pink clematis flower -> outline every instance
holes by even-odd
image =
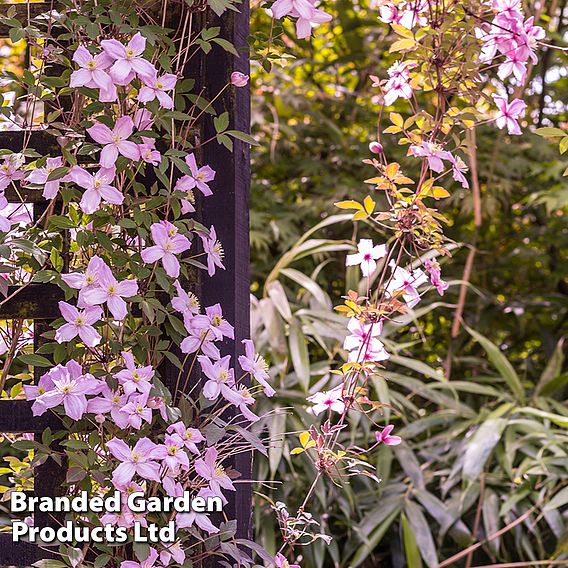
[[[195,294],[186,292],[181,286],[179,281],[175,280],[174,285],[178,295],[172,298],[171,302],[174,309],[182,314],[186,327],[189,327],[189,322],[192,316],[198,314],[200,310],[200,305],[199,300]]]
[[[271,398],[276,392],[269,383],[268,365],[261,355],[257,354],[252,340],[249,339],[241,341],[245,347],[245,354],[238,357],[239,364],[243,370],[248,373],[263,386],[265,395]]]
[[[121,463],[114,471],[112,480],[115,487],[119,489],[127,485],[136,474],[145,479],[155,481],[160,481],[160,466],[155,460],[155,456],[158,446],[146,437],[140,439],[132,450],[122,439],[114,438],[107,442],[107,446],[113,456],[118,459]]]
[[[158,560],[158,552],[154,548],[150,547],[148,557],[144,560],[140,562],[130,561],[129,560],[121,562],[121,568],[153,568]]]
[[[86,190],[83,195],[80,202],[80,207],[82,211],[88,214],[92,214],[98,210],[102,201],[108,204],[120,205],[124,202],[124,197],[121,192],[111,185],[115,177],[116,171],[114,167],[108,168],[101,168],[93,175],[78,165],[70,169],[69,178],[75,183]]]
[[[110,413],[112,420],[119,428],[123,429],[128,427],[128,416],[122,410],[127,400],[127,396],[117,391],[113,391],[105,384],[105,388],[101,391],[100,396],[90,399],[87,404],[87,412],[102,415]]]
[[[0,191],[4,190],[14,181],[21,180],[25,174],[20,168],[23,162],[22,157],[19,155],[13,154],[8,156],[4,157],[4,161],[0,167]]]
[[[96,142],[104,146],[101,152],[100,163],[103,168],[110,168],[114,166],[119,154],[131,160],[136,161],[140,158],[140,153],[137,144],[128,140],[134,129],[134,123],[131,117],[127,116],[122,116],[116,122],[115,127],[111,130],[106,124],[99,122],[86,130]]]
[[[109,310],[116,320],[123,321],[127,314],[127,304],[123,298],[130,298],[138,293],[138,287],[136,279],[128,279],[118,282],[107,265],[103,263],[100,269],[98,286],[82,291],[82,298],[85,304],[89,306],[100,305],[106,303]]]
[[[184,159],[189,167],[191,174],[182,176],[177,182],[175,188],[176,190],[185,191],[189,191],[195,188],[199,189],[206,197],[213,194],[207,182],[212,181],[215,177],[216,172],[208,165],[198,168],[194,154],[190,154]]]
[[[222,261],[224,254],[223,248],[221,242],[217,238],[215,229],[212,225],[209,237],[200,234],[203,243],[203,247],[207,256],[208,276],[213,276],[216,271],[216,266],[224,270],[225,268]]]
[[[187,237],[178,234],[178,229],[171,223],[167,221],[152,224],[151,229],[152,237],[155,245],[147,248],[141,252],[142,260],[146,263],[152,263],[161,260],[167,275],[173,278],[178,278],[180,271],[180,264],[175,255],[183,253],[190,248],[191,243]]]
[[[139,392],[143,394],[148,395],[152,387],[151,379],[153,378],[155,373],[152,366],[145,366],[137,367],[134,360],[132,353],[123,351],[122,356],[126,365],[126,369],[120,371],[114,376],[122,386],[126,395],[129,395],[135,392]]]
[[[152,418],[152,409],[147,404],[148,397],[146,393],[138,396],[131,396],[127,404],[122,408],[121,413],[127,417],[127,424],[137,430],[141,428],[143,420],[144,421],[151,424]]]
[[[206,531],[209,535],[219,533],[219,528],[215,527],[210,520],[208,515],[204,513],[197,513],[192,511],[189,513],[178,513],[175,518],[176,526],[179,528],[189,528],[196,524],[201,530]],[[212,495],[207,495],[201,490],[198,494],[198,496],[210,496]]]
[[[97,286],[99,282],[99,275],[103,266],[107,266],[103,259],[95,255],[90,260],[84,273],[75,272],[61,275],[62,280],[69,286],[72,288],[80,290],[86,289]]]
[[[521,135],[522,133],[518,123],[518,119],[524,116],[525,110],[527,106],[525,102],[519,99],[515,99],[509,103],[505,98],[496,96],[494,99],[499,110],[495,120],[497,127],[501,129],[507,127],[508,133],[512,135]]]
[[[54,386],[44,394],[37,398],[40,404],[32,408],[34,415],[40,415],[47,411],[47,409],[63,404],[66,415],[75,420],[80,420],[87,409],[87,405],[86,394],[97,394],[101,391],[102,382],[89,374],[82,375],[82,367],[74,361],[70,361],[66,366],[57,366],[50,375]]]
[[[283,556],[280,552],[274,558],[274,565],[278,568],[301,568],[300,565],[296,564],[290,564],[286,558],[287,557]]]
[[[134,125],[139,131],[150,130],[154,123],[153,115],[147,109],[143,108],[139,108],[135,113],[134,118]]]
[[[160,553],[160,560],[163,566],[168,566],[172,559],[176,564],[183,565],[185,561],[186,556],[185,552],[182,547],[182,543],[180,541],[176,541],[176,542],[172,544],[168,543],[164,543],[164,547]]]
[[[146,47],[146,40],[139,32],[134,35],[126,46],[114,39],[106,40],[101,40],[101,46],[106,54],[115,61],[110,70],[110,74],[113,80],[119,85],[126,85],[132,81],[137,74],[140,77],[146,77],[151,76],[156,73],[156,70],[150,62],[141,57]]]
[[[174,433],[175,434],[166,434],[164,444],[158,448],[156,455],[172,472],[177,472],[181,469],[185,471],[189,470],[189,459],[187,454],[184,449],[184,442],[180,436]]]
[[[171,96],[166,93],[176,88],[177,77],[173,74],[167,73],[160,77],[155,74],[151,76],[146,76],[142,77],[144,84],[138,93],[137,100],[144,103],[152,101],[157,98],[161,106],[166,109],[174,109],[174,102]]]
[[[191,452],[196,454],[200,453],[196,444],[203,442],[205,438],[198,429],[186,427],[183,422],[179,421],[169,426],[166,431],[170,434],[174,434],[174,433],[180,437],[185,447]]]
[[[216,338],[209,328],[210,327],[199,325],[200,326],[193,325],[193,321],[200,316],[195,316],[193,319],[184,318],[184,324],[190,335],[182,340],[180,347],[183,353],[193,353],[200,350],[202,353],[211,359],[216,360],[220,359],[220,351],[214,344]]]
[[[48,182],[48,178],[51,173],[58,168],[63,166],[63,157],[47,158],[45,167],[34,169],[27,178],[27,181],[31,183],[44,185],[43,197],[47,199],[54,199],[59,191],[60,183],[67,180],[63,178]]]
[[[143,137],[142,138],[143,143],[138,145],[138,149],[140,154],[140,159],[147,163],[157,166],[161,161],[161,155],[159,151],[155,149],[155,142],[153,138]]]
[[[332,20],[330,15],[316,8],[313,1],[305,0],[277,0],[271,7],[272,14],[275,18],[280,19],[287,15],[298,18],[296,25],[297,38],[302,39],[308,37],[311,33],[312,24],[315,25]]]
[[[89,347],[94,347],[100,342],[101,338],[100,334],[94,329],[93,324],[100,320],[102,316],[102,310],[98,307],[88,307],[84,310],[80,311],[75,307],[61,300],[58,304],[62,315],[67,323],[63,325],[56,330],[55,338],[58,343],[67,342],[74,338],[78,335],[85,345]]]
[[[230,368],[230,362],[231,356],[227,355],[214,363],[206,356],[201,356],[197,357],[202,370],[205,375],[209,380],[205,383],[202,390],[204,397],[210,400],[217,400],[220,394],[229,401],[227,394],[235,384],[234,375],[234,369]]]
[[[452,166],[452,173],[453,179],[461,184],[465,189],[469,188],[469,183],[464,173],[468,171],[468,167],[462,159],[459,156],[455,157],[453,155],[451,160]]]
[[[0,194],[0,232],[9,232],[12,226],[12,222],[9,216],[11,209],[7,200],[4,195]]]
[[[100,88],[99,100],[102,102],[112,102],[117,100],[117,92],[116,87],[111,77],[106,71],[113,64],[113,60],[105,51],[94,56],[83,46],[79,46],[73,56],[73,61],[79,65],[80,69],[73,72],[70,78],[70,88],[76,88],[81,87]]]
[[[371,239],[361,239],[357,245],[358,253],[347,255],[346,260],[346,265],[349,266],[360,265],[361,270],[364,277],[368,277],[373,274],[377,267],[376,260],[380,259],[386,256],[386,245],[383,244],[374,246]]]
[[[340,385],[329,391],[319,392],[306,398],[309,402],[313,403],[313,407],[308,410],[313,414],[318,415],[326,410],[335,411],[333,412],[343,413],[345,409],[345,405],[343,401],[343,387]]]
[[[378,443],[383,443],[389,446],[395,446],[400,444],[403,440],[398,436],[391,436],[390,434],[393,430],[395,426],[388,425],[383,428],[381,432],[376,432],[375,436]]]
[[[408,62],[398,61],[390,67],[387,71],[389,78],[384,84],[383,88],[385,105],[390,106],[399,98],[408,99],[412,98],[413,90],[410,81],[410,70],[417,65],[412,62]]]
[[[217,340],[222,340],[223,336],[229,339],[234,339],[234,327],[230,324],[223,317],[221,304],[217,303],[217,304],[205,308],[206,313],[205,316],[196,316],[192,319],[198,327],[203,321],[204,325],[209,325],[209,329],[214,335]]]
[[[197,459],[194,466],[196,473],[207,481],[209,481],[209,486],[212,492],[216,495],[221,495],[221,488],[235,492],[235,488],[231,480],[225,472],[224,468],[217,462],[218,452],[216,448],[210,447],[206,452],[204,458]]]
[[[247,407],[254,404],[255,400],[245,386],[240,386],[237,388],[223,390],[223,397],[239,409],[244,418],[251,422],[255,422],[259,420],[259,417],[250,411]]]

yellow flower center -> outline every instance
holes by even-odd
[[[95,69],[96,67],[96,63],[94,59],[93,59],[87,63],[87,68],[91,70]]]

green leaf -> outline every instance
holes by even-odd
[[[538,395],[543,389],[547,385],[561,374],[564,358],[563,343],[564,345],[564,338],[561,338],[557,344],[555,350],[546,367],[539,379],[535,392]]]
[[[525,397],[524,389],[518,376],[511,364],[498,347],[485,337],[467,326],[464,326],[468,332],[483,348],[486,352],[490,361],[499,372],[508,385],[515,396],[522,401]]]
[[[568,487],[565,487],[557,493],[549,502],[544,505],[543,511],[551,511],[559,508],[564,506],[564,505],[568,504]]]
[[[403,513],[401,517],[402,521],[403,539],[406,558],[408,568],[422,568],[422,562],[419,550],[413,533],[405,514]]]
[[[488,418],[477,430],[467,443],[464,456],[463,469],[463,475],[466,480],[471,481],[477,480],[485,465],[492,451],[501,438],[502,433],[507,425],[507,420],[503,418]]]
[[[260,146],[256,139],[252,136],[246,133],[240,131],[234,130],[228,130],[224,133],[249,144],[253,146]]]
[[[48,359],[40,355],[36,354],[23,354],[18,357],[19,360],[28,365],[36,367],[49,367],[53,365]]]
[[[295,321],[290,324],[289,344],[292,363],[300,384],[304,392],[308,392],[310,381],[310,363],[306,337],[302,331],[299,323]]]
[[[435,543],[428,523],[424,515],[421,507],[415,503],[407,500],[405,503],[405,513],[408,518],[408,521],[413,532],[419,550],[422,557],[429,568],[438,568],[438,560]]]

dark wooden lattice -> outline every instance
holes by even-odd
[[[202,160],[217,171],[214,195],[204,200],[199,213],[200,221],[208,226],[214,224],[225,251],[225,271],[219,271],[213,279],[206,277],[199,280],[197,293],[205,306],[220,302],[223,306],[225,318],[235,325],[235,342],[227,342],[221,347],[223,354],[230,354],[235,365],[241,350],[241,341],[249,336],[249,240],[248,197],[250,178],[249,146],[235,139],[233,153],[214,143],[203,147]],[[249,73],[247,37],[249,32],[249,11],[246,1],[238,13],[230,11],[219,18],[206,9],[197,13],[197,28],[213,25],[221,27],[221,36],[235,45],[240,55],[235,57],[216,45],[208,55],[195,58],[187,70],[186,76],[195,78],[198,92],[203,89],[209,100],[223,88],[233,70]],[[63,296],[58,286],[47,284],[31,284],[0,307],[0,319],[25,319],[34,321],[35,332],[34,348],[38,349],[41,333],[50,328],[50,321],[59,316],[58,302]],[[32,417],[31,403],[23,400],[0,400],[0,433],[34,433],[40,436],[46,427],[57,428],[59,419],[49,412],[40,417]],[[248,88],[228,89],[214,104],[217,113],[228,111],[231,118],[230,128],[248,132],[250,119],[250,99]],[[27,566],[40,559],[55,556],[48,550],[28,543],[13,543],[10,534],[0,534],[0,566]],[[238,538],[249,538],[251,530],[251,489],[247,483],[239,483],[237,491],[229,495],[229,504],[225,510],[228,518],[238,520]],[[34,483],[36,495],[57,495],[66,471],[50,459],[35,472]],[[22,146],[23,132],[0,132],[0,148],[7,148],[17,152]],[[251,479],[251,458],[250,454],[239,454],[229,465],[241,473],[241,480]],[[29,146],[43,153],[54,143],[52,137],[41,131],[32,132]],[[50,10],[52,5],[48,3],[15,4],[18,15],[33,16]],[[39,192],[27,192],[22,188],[24,198],[34,205],[34,217],[40,215],[46,205]],[[212,119],[207,115],[201,128],[201,139],[206,140],[215,135]],[[167,364],[163,371],[165,384],[174,384],[179,370]],[[51,519],[36,517],[36,525],[49,525]],[[0,25],[0,38],[8,35],[7,27]],[[46,369],[33,369],[36,381]],[[1,4],[2,14],[6,13],[9,4]]]

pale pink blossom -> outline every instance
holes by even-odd
[[[175,89],[177,78],[174,74],[167,73],[159,77],[155,74],[142,77],[143,85],[138,93],[137,100],[144,103],[152,101],[157,98],[161,106],[166,109],[173,109],[174,103],[172,97],[166,92]]]
[[[155,455],[159,447],[146,437],[140,439],[132,449],[122,439],[114,438],[107,442],[107,446],[112,455],[122,463],[113,471],[113,484],[119,489],[127,485],[135,475],[139,475],[141,478],[154,481],[160,481],[160,466],[155,460]]]
[[[129,395],[135,392],[139,392],[148,395],[151,389],[152,385],[151,381],[155,373],[152,366],[136,366],[132,353],[123,351],[122,356],[126,366],[126,369],[119,371],[114,376],[122,386],[126,395]]]
[[[152,409],[147,405],[148,395],[146,394],[142,394],[137,396],[130,396],[127,403],[124,406],[121,411],[127,418],[127,424],[137,430],[141,428],[143,421],[150,423],[152,422]]]
[[[196,460],[194,465],[196,473],[204,479],[209,482],[209,486],[212,492],[216,495],[221,495],[221,488],[235,492],[235,488],[231,480],[225,472],[224,468],[217,462],[218,456],[218,451],[214,446],[207,449],[204,457]]]
[[[62,315],[67,322],[56,330],[55,338],[58,343],[67,342],[74,338],[78,335],[85,345],[92,348],[100,343],[101,336],[92,325],[102,318],[102,310],[98,307],[88,307],[81,311],[75,307],[61,300],[58,304]]]
[[[401,295],[409,307],[412,308],[420,301],[420,295],[417,290],[419,286],[427,282],[427,277],[422,270],[416,269],[410,272],[397,265],[392,261],[390,265],[393,270],[392,275],[385,290],[387,297],[391,297]]]
[[[140,77],[149,77],[156,73],[155,67],[148,61],[141,57],[146,47],[146,40],[139,32],[134,35],[126,46],[120,42],[114,39],[106,40],[101,40],[101,46],[106,54],[115,61],[110,70],[110,75],[117,85],[126,85],[132,81],[136,75]]]
[[[180,271],[180,265],[176,255],[183,253],[190,248],[191,243],[187,237],[178,234],[178,229],[171,223],[167,221],[160,221],[162,222],[152,224],[151,229],[152,239],[156,245],[146,248],[141,252],[142,260],[146,263],[152,263],[161,260],[167,275],[173,278],[178,278]]]
[[[209,236],[207,236],[200,234],[203,243],[203,247],[207,257],[208,276],[213,276],[216,271],[216,266],[224,270],[225,268],[222,261],[224,256],[224,251],[221,243],[217,238],[215,228],[212,226],[209,232]]]
[[[268,365],[261,355],[257,354],[254,347],[253,341],[249,339],[242,340],[242,342],[245,347],[245,354],[238,357],[239,364],[243,370],[248,373],[263,386],[264,392],[268,397],[272,397],[276,392],[269,383]]]
[[[79,204],[82,211],[88,214],[96,212],[100,207],[101,201],[108,204],[119,205],[123,203],[124,197],[121,192],[111,185],[114,180],[116,171],[114,167],[99,169],[96,173],[92,174],[78,165],[70,169],[69,178],[75,183],[85,190]]]
[[[119,154],[133,161],[138,161],[140,154],[137,144],[127,139],[132,135],[134,128],[134,123],[131,117],[127,116],[122,116],[116,122],[112,130],[105,124],[98,122],[86,130],[94,140],[103,146],[100,158],[100,163],[103,168],[110,168],[114,166]]]
[[[197,188],[206,196],[212,195],[212,192],[208,184],[208,182],[212,181],[215,177],[216,172],[208,165],[200,167],[197,166],[196,160],[193,153],[186,156],[185,161],[189,168],[191,173],[183,176],[177,181],[175,188],[176,190],[187,191]]]
[[[45,167],[34,169],[27,178],[28,182],[41,185],[45,185],[42,196],[47,199],[54,199],[58,193],[61,181],[66,181],[65,177],[56,180],[48,181],[48,178],[54,170],[63,166],[63,157],[58,157],[54,158],[47,158]]]
[[[217,400],[220,394],[229,401],[227,394],[235,384],[234,375],[234,369],[230,367],[230,362],[231,356],[228,355],[213,363],[207,356],[202,355],[197,358],[204,374],[208,379],[203,386],[202,390],[203,396],[209,400]]]
[[[93,56],[84,46],[79,46],[73,56],[73,61],[79,65],[80,69],[73,72],[70,78],[70,88],[77,88],[82,86],[100,89],[99,100],[102,102],[112,102],[117,100],[117,92],[116,87],[112,79],[106,70],[112,65],[113,59],[103,52]]]

